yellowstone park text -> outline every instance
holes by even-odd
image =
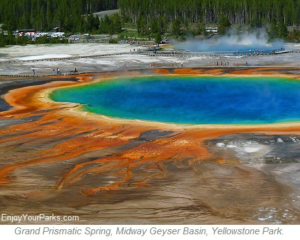
[[[162,227],[156,227],[150,226],[139,228],[141,227],[127,227],[117,226],[113,227],[109,226],[102,226],[82,227],[78,226],[74,227],[50,227],[45,227],[32,228],[28,227],[18,227],[14,229],[14,235],[46,235],[77,236],[85,235],[91,237],[96,236],[121,238],[125,236],[130,236],[151,237],[158,236],[162,237],[173,236],[203,236],[201,237],[217,236],[221,237],[227,235],[235,236],[233,235],[256,236],[260,235],[263,236],[279,236],[283,235],[283,228],[279,227],[268,227],[264,226],[258,227],[221,227],[213,226],[215,227],[203,226],[192,226]]]

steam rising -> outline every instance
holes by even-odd
[[[258,50],[260,51],[269,52],[282,49],[286,46],[283,40],[277,40],[269,43],[269,38],[267,33],[265,30],[255,31],[244,33],[239,33],[235,30],[231,30],[224,36],[201,40],[189,40],[182,44],[178,44],[177,48],[186,50],[194,52],[227,52],[234,53],[232,52],[246,53],[253,52]]]

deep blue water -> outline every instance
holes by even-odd
[[[255,39],[251,39],[251,35],[249,40],[252,44],[243,44],[235,39],[226,38],[222,38],[214,41],[213,40],[191,41],[181,44],[176,45],[176,48],[183,50],[187,50],[193,52],[198,52],[202,54],[224,54],[228,55],[239,54],[253,54],[255,51],[255,54],[260,53],[258,54],[265,53],[271,53],[285,49],[285,45],[283,41],[278,41],[271,44],[267,44],[266,42],[259,41]],[[259,52],[256,51],[259,50]]]
[[[59,89],[52,92],[50,96],[53,100],[61,102],[71,102],[84,104],[84,109],[91,112],[118,118],[148,120],[174,123],[195,124],[250,124],[283,122],[300,120],[300,81],[282,78],[266,77],[236,77],[232,78],[228,77],[145,77],[141,78],[132,78],[120,79],[69,88]]]

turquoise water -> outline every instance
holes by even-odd
[[[272,123],[295,121],[300,120],[300,82],[293,80],[283,78],[269,77],[250,77],[248,78],[240,77],[143,77],[141,78],[124,78],[82,86],[60,89],[53,91],[50,96],[54,101],[65,102],[79,103],[84,105],[84,109],[91,112],[118,118],[147,120],[173,123],[188,124],[249,124]]]

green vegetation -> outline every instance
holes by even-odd
[[[158,44],[160,44],[162,40],[162,37],[160,33],[157,33],[155,38],[155,42]]]
[[[231,23],[230,23],[228,18],[224,16],[223,15],[220,19],[218,27],[218,32],[220,35],[224,35],[229,29],[231,27]]]
[[[163,36],[172,36],[183,40],[186,36],[205,35],[211,34],[206,31],[206,26],[218,26],[219,35],[225,34],[229,28],[233,26],[238,28],[246,26],[248,30],[267,27],[271,40],[279,37],[294,41],[299,41],[300,33],[297,29],[300,24],[300,0],[184,0],[102,0],[0,0],[0,22],[4,24],[2,28],[10,32],[14,30],[26,28],[32,28],[38,31],[50,31],[55,27],[59,27],[60,30],[68,33],[88,32],[97,34],[102,33],[112,35],[122,33],[125,39],[132,38],[155,39],[156,43]],[[106,16],[100,19],[92,14],[99,11],[119,8],[122,14],[115,14],[110,17]],[[6,42],[18,44],[25,41],[24,39],[12,40],[10,36],[6,37],[2,36],[0,46]],[[121,26],[128,25],[130,29],[123,32]],[[289,34],[287,26],[293,26],[293,31]],[[38,41],[58,41],[56,40],[47,40],[43,39]],[[132,30],[136,27],[137,31]]]
[[[111,39],[110,38],[109,43],[113,44],[117,44],[118,43],[117,39]]]
[[[180,27],[181,23],[179,19],[178,18],[174,20],[172,24],[172,31],[173,35],[178,36],[180,35],[181,31],[180,32]]]
[[[248,30],[266,27],[270,30],[270,35],[274,38],[279,37],[289,39],[298,39],[299,33],[295,30],[292,37],[287,30],[287,26],[299,27],[300,23],[300,0],[267,0],[263,1],[259,0],[180,0],[119,0],[118,3],[124,21],[137,24],[138,32],[140,35],[155,34],[159,31],[161,33],[171,32],[176,37],[188,34],[196,35],[201,34],[205,35],[209,34],[205,30],[206,25],[218,25],[220,34],[224,34],[229,29],[231,25],[240,26],[248,25]]]
[[[112,35],[116,33],[121,33],[122,29],[122,25],[120,16],[118,15],[120,14],[115,14],[110,17],[107,16],[107,15],[103,18],[101,19],[99,24],[94,27],[98,27],[99,33],[106,33]]]
[[[11,45],[22,45],[40,43],[62,43],[69,42],[65,39],[47,38],[48,37],[39,38],[34,41],[23,36],[21,37],[16,37],[12,35],[12,31],[19,29],[35,29],[40,32],[45,31],[52,31],[54,27],[59,27],[60,31],[72,33],[71,32],[107,33],[110,34],[120,33],[122,30],[122,24],[119,14],[115,14],[110,17],[106,16],[100,20],[98,16],[91,14],[98,11],[118,8],[117,7],[117,0],[12,0],[0,0],[0,23],[3,23],[2,27],[4,30],[8,30],[8,36],[1,35],[0,40],[0,46]]]
[[[255,25],[258,19],[262,23],[270,23],[271,19],[276,19],[278,22],[282,20],[287,25],[300,24],[300,0],[294,0],[222,0],[163,0],[119,0],[118,3],[123,16],[135,23],[140,16],[146,17],[149,20],[153,17],[157,18],[166,16],[169,22],[171,22],[178,18],[183,20],[183,22],[187,20],[192,23],[203,22],[207,24],[218,24],[222,16],[226,16],[229,20],[231,24],[237,24],[239,25],[250,24],[253,19]]]
[[[117,8],[117,0],[0,0],[0,23],[4,23],[3,29],[4,28],[12,31],[18,29],[33,28],[39,31],[50,31],[55,27],[59,27],[61,31],[70,32],[83,32],[95,30],[99,29],[99,24],[97,24],[97,20],[91,14],[87,17],[83,16],[85,14],[90,14],[99,11]]]

